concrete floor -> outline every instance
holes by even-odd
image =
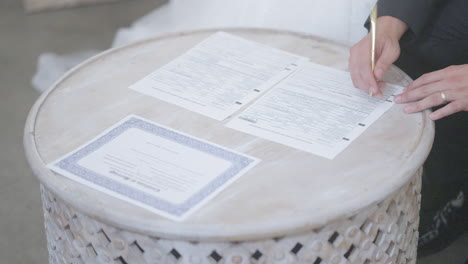
[[[31,263],[47,263],[48,258],[45,240],[38,180],[32,175],[24,157],[22,143],[23,127],[28,111],[38,96],[31,86],[30,81],[35,70],[37,57],[41,52],[52,51],[59,53],[66,53],[88,49],[105,49],[110,46],[116,29],[126,26],[149,11],[159,6],[162,1],[146,0],[131,1],[112,4],[27,15],[22,12],[21,0],[0,0],[0,151],[0,263],[16,264]],[[443,263],[462,264],[468,257],[466,250],[468,243],[468,237],[466,234],[449,248],[438,254],[421,259],[417,264]]]
[[[116,30],[121,27],[129,26],[131,22],[157,7],[161,4],[162,0],[149,0],[127,1],[106,5],[102,5],[28,15],[23,14],[21,0],[0,0],[0,151],[0,263],[10,264],[49,263],[44,232],[42,211],[39,193],[39,184],[28,167],[23,153],[22,138],[24,123],[30,108],[39,95],[30,85],[30,81],[35,71],[37,57],[41,52],[53,51],[61,54],[89,49],[103,50],[110,47]]]

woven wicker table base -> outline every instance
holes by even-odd
[[[350,263],[365,264],[378,263],[391,264],[389,263],[408,264],[415,263],[418,232],[421,177],[421,170],[408,184],[382,202],[362,210],[352,217],[333,222],[321,228],[298,234],[253,241],[236,241],[214,242],[172,240],[156,237],[152,237],[119,229],[98,221],[75,210],[56,197],[46,187],[41,186],[46,232],[51,264],[74,263],[115,263],[119,264],[148,263],[189,263],[232,264],[262,263],[266,264],[281,263],[345,264]]]

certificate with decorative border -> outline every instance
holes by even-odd
[[[177,221],[181,221],[212,198],[236,179],[244,174],[260,161],[256,158],[234,151],[147,120],[137,116],[132,115],[125,118],[89,142],[54,162],[50,163],[48,167],[55,172],[98,190],[147,209],[166,217]]]

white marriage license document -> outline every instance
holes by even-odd
[[[298,66],[302,61],[306,61],[306,58],[222,32],[218,32],[203,41],[184,54],[130,86],[134,90],[182,107],[217,120],[224,120],[286,76]]]
[[[222,32],[217,32],[178,58],[147,76],[130,87],[135,90],[175,104],[197,113],[219,120],[228,119],[227,127],[318,155],[332,160],[367,128],[394,104],[392,96],[402,91],[402,87],[389,84],[383,90],[384,100],[371,97],[364,92],[353,87],[350,73],[312,63],[307,58],[292,54],[261,44]]]
[[[217,194],[227,186],[258,163],[258,159],[251,157],[146,120],[136,116],[129,116],[110,128],[94,139],[67,155],[49,164],[50,169],[60,174],[110,195],[124,200],[142,207],[174,220],[182,220]]]
[[[350,73],[307,62],[285,79],[275,86],[261,98],[229,122],[227,126],[247,133],[302,150],[327,158],[332,159],[337,155],[366,129],[370,125],[394,104],[392,100],[394,94],[401,92],[402,87],[389,84],[382,91],[384,98],[380,99],[371,97],[362,91],[353,87]]]

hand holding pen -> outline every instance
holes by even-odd
[[[398,19],[390,16],[377,17],[376,6],[374,12],[374,27],[368,35],[351,48],[351,52],[349,62],[349,67],[354,86],[364,91],[370,95],[379,97],[383,96],[380,90],[385,84],[381,82],[386,72],[399,56],[400,52],[399,40],[404,33],[408,29],[407,25]]]

